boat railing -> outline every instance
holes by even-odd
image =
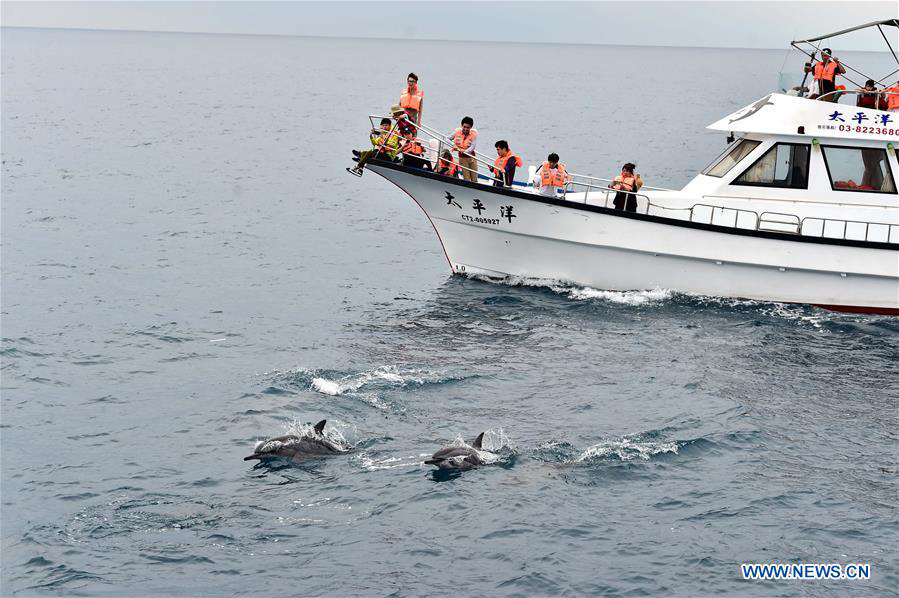
[[[615,181],[612,179],[597,177],[586,175],[573,173],[569,173],[570,179],[575,182],[592,181],[595,181],[609,185]],[[663,191],[673,191],[672,189],[642,185],[640,189]],[[578,180],[583,179],[583,181]]]
[[[448,150],[452,153],[453,144],[446,134],[435,130],[423,124],[412,122],[419,133],[425,132],[428,143],[424,147],[427,158],[435,170],[444,150]],[[489,171],[493,166],[493,162],[485,155],[475,150],[471,152],[478,167],[472,169],[462,165],[458,160],[453,159],[460,171],[474,172],[479,178],[488,181],[496,180],[491,176],[486,176],[478,172],[480,166],[485,166]],[[395,122],[393,117],[381,115],[368,115],[373,130],[378,128],[375,123],[380,123],[381,119],[388,118]],[[405,140],[396,130],[395,124],[391,130],[390,135],[397,137],[402,144]],[[409,155],[401,151],[400,155]]]
[[[636,212],[647,215],[670,217],[665,215],[671,212],[677,213],[675,219],[732,228],[836,239],[899,244],[899,224],[812,217],[801,218],[794,214],[771,212],[759,213],[755,211],[710,204],[698,203],[688,208],[675,208],[652,202],[649,196],[638,192],[623,192],[636,197],[637,203]],[[611,179],[571,173],[560,198],[569,201],[612,208],[615,196],[620,192],[608,186],[615,182]],[[453,145],[446,135],[421,124],[415,124],[417,129],[426,133],[436,144],[429,143],[425,148],[427,154],[433,157],[432,163],[436,165],[444,149],[451,149]],[[474,155],[477,164],[492,168],[493,164],[488,158],[475,150]],[[375,122],[387,117],[369,115],[373,130],[377,129]],[[644,186],[640,188],[667,192],[671,189]],[[478,174],[478,178],[493,182],[495,177]],[[393,127],[390,134],[402,139]],[[457,166],[462,170],[472,170],[463,166],[457,162]]]
[[[842,90],[835,90],[818,96],[814,99],[822,101],[831,101],[834,103],[839,103],[839,99],[844,95],[848,96],[852,95],[856,96],[867,95],[874,95],[878,96],[878,100],[875,103],[875,109],[880,109],[876,106],[881,103],[880,97],[882,97],[886,100],[885,96],[894,95],[899,95],[897,92],[890,92],[883,90],[878,90],[870,91],[859,88],[860,89]],[[836,98],[832,100],[826,99],[831,97]]]
[[[806,217],[800,220],[800,235],[847,240],[859,240],[869,242],[899,243],[899,224],[834,219],[815,217]]]
[[[561,199],[586,204],[588,203],[588,199],[594,201],[593,205],[597,205],[608,208],[613,207],[614,198],[620,191],[608,187],[608,185],[601,186],[586,182],[574,180],[569,180],[562,192]],[[635,192],[622,192],[635,196],[637,203],[637,213],[649,214],[650,208],[653,204],[647,195]],[[601,198],[589,195],[592,191],[603,195]],[[582,192],[575,191],[578,187],[583,188]],[[594,180],[600,181],[603,179],[596,179]],[[595,203],[598,201],[602,203]]]
[[[690,209],[689,221],[698,223],[752,230],[759,230],[760,216],[756,211],[705,204],[694,204]]]

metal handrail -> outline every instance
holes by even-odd
[[[611,196],[619,194],[619,190],[611,189],[607,186],[601,187],[587,183],[569,180],[563,190],[563,198],[567,201],[573,201],[566,198],[569,192],[569,188],[573,186],[580,186],[585,188],[584,195],[584,199],[583,203],[587,204],[588,199],[587,190],[594,190],[604,194],[604,200],[603,207],[609,208],[609,200]],[[638,198],[643,198],[646,202],[646,208],[643,213],[648,214],[650,206],[654,205],[646,195],[632,191],[620,191],[620,192],[633,195]]]
[[[871,226],[878,226],[887,227],[886,241],[888,244],[893,236],[894,229],[897,234],[897,241],[899,241],[899,224],[865,221],[859,221],[839,219],[825,218],[811,216],[800,219],[799,232],[805,236],[814,236],[802,232],[805,228],[807,221],[817,221],[821,222],[821,231],[820,235],[814,235],[824,239],[828,222],[835,223],[842,223],[842,234],[839,236],[829,236],[825,238],[833,238],[846,239],[848,226],[850,224],[865,225],[865,232],[864,239],[866,242],[870,241]]]
[[[631,194],[645,202],[645,208],[637,212],[648,215],[651,208],[689,211],[689,222],[696,222],[696,208],[708,208],[710,212],[707,224],[713,224],[715,211],[720,209],[721,215],[730,210],[734,215],[732,228],[742,228],[737,226],[741,214],[750,215],[754,221],[753,230],[760,231],[764,223],[779,225],[796,226],[796,235],[813,236],[804,232],[807,223],[815,221],[821,222],[821,234],[816,236],[824,238],[828,223],[842,223],[842,235],[826,237],[846,240],[849,224],[865,225],[864,241],[870,241],[871,227],[887,227],[886,242],[890,243],[894,235],[899,243],[899,224],[815,217],[809,216],[801,218],[794,214],[771,212],[765,212],[760,215],[755,211],[711,204],[697,203],[688,208],[673,208],[652,202],[649,196],[635,191],[621,191],[609,188],[609,184],[615,183],[612,179],[569,173],[569,179],[563,189],[563,200],[571,201],[568,197],[572,187],[584,187],[584,205],[589,201],[588,193],[592,191],[603,194],[603,206],[609,209],[609,201],[620,192]],[[449,144],[449,139],[443,134],[417,123],[416,128],[423,131],[438,141],[437,158],[439,162],[444,142]],[[489,162],[483,154],[473,151],[476,162],[492,168],[493,164]],[[602,186],[583,181],[573,180],[575,177],[607,184]],[[369,115],[374,130],[374,119],[391,118],[374,115]],[[670,189],[642,186],[641,188],[664,191],[671,191]],[[404,139],[392,129],[388,134]],[[479,174],[479,177],[489,180],[496,180]],[[779,216],[785,219],[770,218],[774,216]],[[467,169],[458,163],[459,169]],[[425,151],[433,151],[432,147]],[[537,187],[532,187],[535,193]],[[638,208],[642,202],[638,202]]]
[[[879,96],[884,95],[884,96],[891,95],[899,95],[899,92],[889,92],[885,90],[876,90],[870,91],[862,88],[850,90],[836,90],[822,94],[815,98],[815,100],[820,100],[829,96],[836,95],[842,96],[843,95],[856,95],[875,94]],[[834,103],[839,103],[838,101]]]
[[[451,139],[444,133],[435,130],[421,123],[412,123],[418,131],[424,131],[429,137],[438,141],[438,147],[436,150],[437,160],[441,159],[441,155],[445,145],[452,147]],[[487,156],[476,150],[468,152],[472,154],[477,164],[485,166],[488,170],[493,168],[494,164]],[[396,119],[391,116],[383,115],[368,115],[372,128],[375,128],[375,118],[379,123],[381,119],[388,118],[395,122]],[[480,178],[488,180],[498,180],[494,177],[489,177],[482,175],[475,169],[468,168],[457,162],[457,166],[460,170],[464,170],[477,173]],[[429,152],[432,148],[426,148]]]
[[[613,183],[614,179],[610,179],[574,173],[569,173],[569,177],[577,177],[597,181],[608,183]],[[657,187],[644,185],[640,188],[651,190],[666,191],[674,191],[673,189]]]
[[[690,209],[690,222],[695,222],[695,210],[697,207],[710,208],[708,224],[713,224],[715,211],[720,209],[722,216],[726,210],[734,212],[734,220],[731,228],[741,228],[736,225],[739,221],[740,214],[747,214],[752,216],[754,224],[752,230],[759,230],[760,215],[754,211],[737,208],[733,208],[708,204],[703,204],[694,204]]]

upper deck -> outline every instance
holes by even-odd
[[[773,93],[709,125],[709,129],[733,133],[812,137],[824,140],[866,140],[884,142],[899,142],[899,113],[858,107],[853,105],[827,102],[777,93]]]

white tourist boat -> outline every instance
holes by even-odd
[[[899,113],[856,107],[852,91],[843,98],[852,103],[832,103],[805,98],[803,89],[768,95],[708,126],[737,137],[724,153],[681,190],[643,187],[637,195],[637,212],[614,210],[609,180],[575,174],[563,193],[553,198],[537,194],[532,182],[505,188],[448,177],[376,159],[365,167],[395,184],[419,205],[435,229],[452,272],[460,274],[561,280],[605,290],[669,289],[685,293],[816,305],[835,310],[899,315],[899,199],[894,178],[899,171],[895,146],[899,143]],[[446,146],[443,135],[422,126],[419,134],[432,133],[431,158]],[[895,19],[854,28],[899,26]],[[479,155],[482,174],[494,160]],[[800,42],[809,43],[844,33],[840,32]]]

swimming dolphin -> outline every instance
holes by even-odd
[[[432,455],[431,459],[427,460],[423,463],[436,466],[440,470],[458,469],[462,470],[471,469],[486,463],[481,457],[479,452],[482,448],[484,434],[483,432],[468,446],[456,446],[444,448],[439,450]]]
[[[323,431],[327,420],[322,420],[315,425],[312,434],[306,434],[302,436],[291,435],[281,436],[258,442],[255,447],[252,455],[246,456],[243,460],[247,461],[256,459],[263,460],[278,458],[284,458],[294,460],[299,460],[306,456],[318,456],[344,453],[348,450],[324,435]]]

